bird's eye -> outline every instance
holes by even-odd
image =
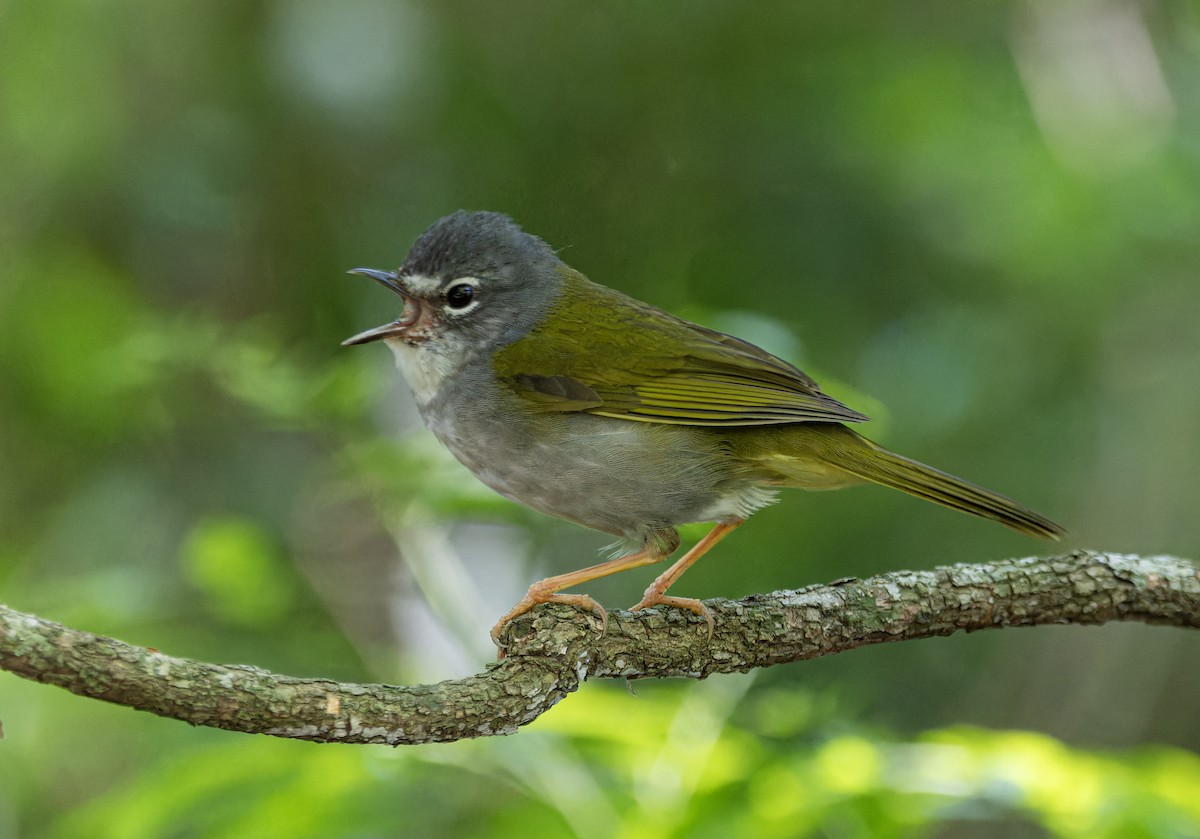
[[[453,309],[462,309],[468,306],[475,300],[476,292],[476,287],[472,284],[468,282],[461,282],[453,285],[446,290],[446,299],[449,306]]]

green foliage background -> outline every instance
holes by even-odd
[[[339,339],[394,316],[394,301],[344,269],[395,266],[427,223],[459,207],[507,211],[593,278],[785,354],[875,420],[867,431],[893,448],[1015,496],[1067,525],[1070,546],[1200,557],[1200,281],[1200,24],[1195,3],[1075,0],[1071,2],[737,3],[234,2],[7,0],[0,10],[0,596],[17,608],[176,654],[349,680],[406,682],[463,676],[491,657],[485,629],[535,578],[589,563],[606,539],[512,506],[483,490],[422,432],[383,348],[340,349]],[[1164,837],[1200,835],[1200,637],[1183,631],[1115,626],[1011,631],[881,648],[704,684],[589,685],[516,737],[398,751],[291,743],[190,728],[0,675],[0,837],[679,836],[973,836]],[[1025,554],[1046,549],[1000,528],[872,488],[784,497],[687,575],[686,595],[731,596],[895,569]],[[589,589],[610,606],[634,602],[650,577],[632,572]]]

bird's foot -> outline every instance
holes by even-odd
[[[587,595],[577,594],[564,594],[540,589],[535,585],[517,604],[494,625],[490,632],[491,639],[498,649],[498,659],[504,659],[508,645],[501,639],[510,622],[532,610],[536,606],[542,603],[559,603],[573,606],[593,613],[600,621],[599,633],[603,634],[607,630],[608,618],[607,611],[596,601]]]
[[[708,640],[711,641],[714,630],[714,621],[711,610],[700,600],[666,595],[656,590],[656,587],[652,585],[645,593],[642,600],[636,605],[632,607],[631,611],[637,611],[651,608],[660,604],[688,610],[705,620],[708,631]]]

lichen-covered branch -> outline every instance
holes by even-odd
[[[1180,559],[1077,552],[1062,556],[948,566],[920,572],[904,571],[730,601],[708,600],[716,624],[710,640],[705,623],[690,613],[661,607],[640,613],[612,612],[606,634],[599,635],[590,618],[564,606],[542,606],[512,624],[508,658],[475,676],[424,686],[408,687],[292,678],[245,666],[218,665],[179,658],[77,630],[0,606],[0,668],[77,693],[200,725],[293,738],[333,742],[413,744],[510,733],[540,715],[590,677],[647,678],[673,676],[702,677],[823,656],[871,644],[951,634],[955,631],[1057,623],[1096,624],[1118,620],[1200,628],[1200,568]]]

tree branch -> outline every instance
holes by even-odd
[[[898,572],[729,601],[709,600],[716,626],[710,641],[704,622],[689,613],[661,607],[640,613],[612,612],[606,633],[599,637],[589,617],[565,606],[542,606],[512,624],[508,658],[477,675],[431,685],[408,687],[293,678],[242,665],[218,665],[179,658],[74,629],[0,606],[0,667],[31,680],[57,685],[72,692],[200,725],[299,739],[353,743],[413,744],[512,733],[550,708],[589,677],[636,678],[679,676],[698,678],[817,657],[869,645],[990,628],[1058,623],[1097,624],[1118,620],[1200,628],[1200,569],[1186,560],[1077,552],[1066,555]]]

